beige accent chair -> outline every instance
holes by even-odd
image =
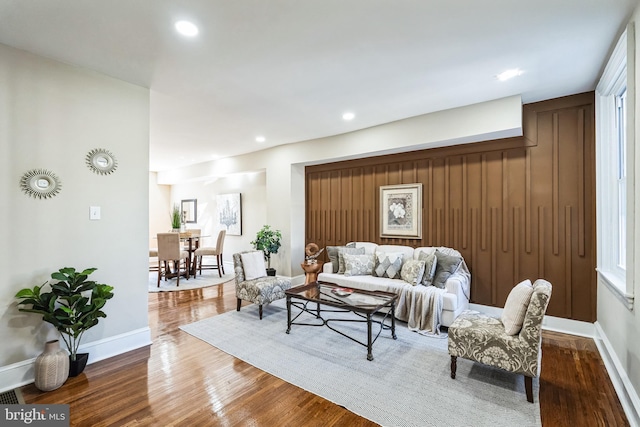
[[[195,252],[196,264],[201,276],[203,269],[217,269],[220,277],[224,274],[224,267],[222,258],[224,242],[226,235],[226,230],[221,230],[218,234],[216,246],[214,247],[204,247],[198,248]],[[203,256],[216,256],[216,264],[203,264]]]
[[[472,310],[467,310],[457,317],[448,330],[448,348],[451,359],[451,378],[456,379],[457,356],[515,373],[524,375],[527,400],[533,404],[532,378],[540,375],[542,355],[541,346],[541,326],[552,292],[552,285],[544,279],[537,279],[533,285],[533,291],[526,310],[522,327],[519,332],[514,335],[508,335],[501,320]]]
[[[168,277],[177,277],[177,286],[179,286],[179,279],[182,274],[189,280],[188,252],[181,249],[180,244],[180,237],[179,233],[170,232],[172,233],[157,233],[158,247],[158,273],[157,286],[160,286],[161,276],[164,276],[166,282]],[[170,272],[170,262],[173,262],[175,272]],[[164,263],[164,269],[162,268]]]

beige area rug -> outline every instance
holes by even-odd
[[[175,278],[164,281],[164,277],[160,283],[160,287],[157,287],[157,272],[149,272],[148,292],[156,292],[177,291],[203,288],[222,284],[234,280],[235,275],[228,272],[220,277],[217,271],[212,270],[206,271],[203,270],[203,275],[198,274],[195,278],[191,277],[187,280],[183,277],[180,278],[179,286],[176,285],[177,281]]]
[[[324,327],[292,325],[291,334],[286,334],[287,315],[284,300],[280,300],[264,307],[263,321],[258,319],[258,307],[254,305],[244,306],[240,312],[232,311],[180,327],[186,332],[262,370],[346,408],[359,415],[384,426],[486,426],[525,427],[541,425],[538,398],[539,382],[533,379],[535,404],[527,403],[522,377],[458,358],[456,380],[450,379],[450,357],[447,350],[447,340],[431,338],[409,331],[405,323],[398,322],[396,330],[398,340],[393,340],[388,331],[383,331],[373,346],[374,361],[366,361],[366,348]],[[366,329],[365,325],[345,322],[343,331],[366,341]],[[309,315],[306,320],[310,322],[314,319]]]

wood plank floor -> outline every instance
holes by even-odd
[[[89,365],[81,376],[69,379],[61,389],[45,393],[38,391],[33,385],[23,386],[22,391],[27,403],[70,403],[71,426],[365,426],[376,425],[341,407],[265,373],[179,330],[178,326],[235,309],[235,293],[233,283],[197,290],[149,294],[149,321],[154,345]],[[624,426],[629,425],[592,339],[550,332],[543,332],[543,365],[540,387],[541,418],[543,426]]]

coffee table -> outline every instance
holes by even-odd
[[[367,348],[367,360],[373,360],[372,346],[383,330],[391,330],[392,339],[397,339],[395,332],[395,318],[394,313],[397,295],[393,293],[378,291],[370,291],[353,288],[346,289],[336,284],[322,281],[317,281],[312,283],[291,288],[285,291],[287,307],[287,327],[286,334],[290,333],[292,325],[319,326],[325,326],[338,333]],[[331,326],[331,322],[361,322],[367,324],[367,342],[362,342]],[[314,316],[320,323],[295,322],[304,313],[308,313]],[[330,318],[330,313],[344,313],[349,312],[354,314],[357,318]],[[376,336],[372,337],[372,323],[378,324],[380,328]],[[291,307],[299,308],[300,312],[292,318]],[[378,312],[383,318],[377,320],[372,317]],[[390,318],[390,325],[385,322]],[[309,308],[309,304],[316,305]],[[384,308],[389,308],[385,313]]]

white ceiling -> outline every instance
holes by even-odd
[[[339,134],[426,113],[518,94],[525,103],[593,90],[607,56],[638,0],[173,0],[0,0],[0,43],[87,68],[151,89],[150,170],[163,170],[293,142]],[[190,40],[175,33],[173,23],[185,18],[199,25],[200,35]],[[499,82],[494,75],[518,66],[524,74],[507,82]],[[344,122],[340,116],[348,109],[356,114],[354,121]],[[268,141],[258,145],[255,136],[264,135]]]

